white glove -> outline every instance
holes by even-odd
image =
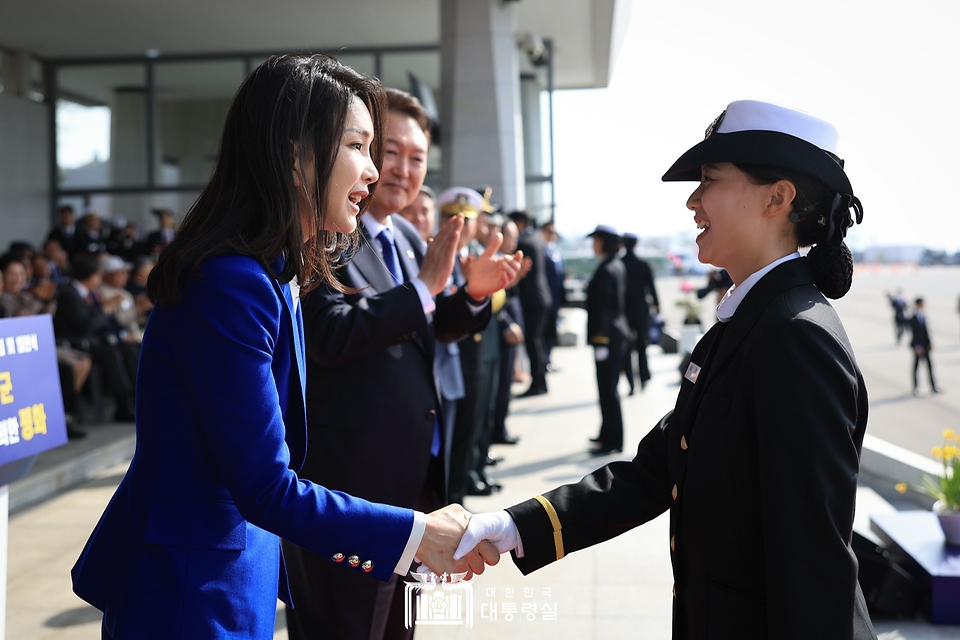
[[[522,558],[520,538],[514,520],[505,510],[495,512],[474,514],[470,518],[467,528],[454,555],[454,559],[458,560],[474,549],[482,540],[489,540],[501,554],[516,549]]]
[[[609,356],[609,348],[604,346],[598,346],[594,348],[595,352],[595,360],[598,362],[603,362],[607,360]]]

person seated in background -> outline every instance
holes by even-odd
[[[28,280],[26,264],[26,258],[10,253],[0,256],[0,271],[3,275],[4,289],[0,297],[0,303],[8,312],[11,317],[36,315],[45,313],[52,314],[56,307],[56,287],[52,282],[48,281],[37,286],[31,291],[27,289]]]
[[[69,278],[70,265],[68,252],[57,238],[51,237],[44,242],[42,249],[42,255],[50,265],[50,278],[59,285],[65,284]]]
[[[435,204],[436,196],[433,190],[427,185],[422,185],[419,193],[415,200],[405,208],[401,209],[398,213],[414,225],[425,242],[432,236],[435,223]]]
[[[117,256],[126,261],[131,261],[137,256],[143,253],[143,247],[138,239],[138,229],[136,224],[121,217],[112,220],[110,235],[107,241],[107,250],[109,254]]]
[[[71,347],[86,351],[102,369],[108,392],[116,401],[115,422],[128,422],[134,420],[134,405],[133,396],[139,353],[139,345],[123,339],[112,325],[109,314],[122,302],[119,297],[101,301],[98,289],[102,281],[102,268],[99,254],[77,254],[73,262],[73,280],[59,289],[57,309],[53,321],[55,335],[58,341],[67,341]]]
[[[60,224],[52,229],[47,237],[47,241],[54,240],[68,253],[72,254],[77,227],[76,220],[76,213],[74,207],[70,205],[63,205],[60,210]]]
[[[175,227],[176,221],[174,215],[169,209],[162,208],[152,209],[152,214],[157,217],[160,228],[148,234],[145,244],[147,253],[155,256],[159,254],[161,250],[171,243],[175,235]]]
[[[103,261],[103,275],[99,290],[101,300],[109,300],[118,299],[119,301],[110,314],[121,337],[126,340],[138,344],[142,342],[143,330],[140,324],[140,315],[133,296],[125,287],[129,278],[131,265],[118,256],[108,255]]]
[[[71,256],[82,253],[102,253],[106,251],[106,235],[102,230],[102,222],[95,210],[90,210],[78,221],[78,226],[74,240],[73,252]]]
[[[26,288],[27,279],[24,264],[15,255],[8,253],[0,257],[0,281],[3,285],[0,289],[0,317],[19,317],[43,314],[54,314],[57,305],[56,296],[57,291],[56,284],[48,279],[36,283],[31,291]],[[81,431],[74,429],[72,424],[79,410],[78,393],[85,383],[91,371],[92,361],[89,356],[77,350],[58,346],[56,350],[62,395],[67,425],[67,433],[70,438],[79,438],[86,435]]]
[[[132,294],[138,313],[141,328],[145,326],[154,305],[147,293],[147,281],[150,273],[156,264],[156,260],[151,256],[141,256],[134,260],[132,270],[124,288]]]

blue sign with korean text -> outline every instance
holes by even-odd
[[[62,445],[67,442],[65,418],[61,394],[52,319],[49,315],[0,319],[0,467]]]

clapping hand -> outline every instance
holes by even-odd
[[[470,579],[473,574],[482,574],[486,565],[493,566],[499,562],[500,552],[489,542],[479,540],[473,543],[470,548],[455,556],[455,551],[459,552],[458,545],[462,546],[462,539],[472,515],[456,503],[428,514],[425,533],[415,557],[436,575],[466,573],[465,579]]]
[[[459,244],[463,223],[462,215],[452,216],[441,224],[438,232],[431,241],[419,270],[418,278],[425,284],[432,295],[438,295],[445,287],[453,270]]]
[[[496,255],[503,241],[503,235],[499,233],[492,236],[484,251],[475,261],[471,261],[464,271],[469,273],[465,287],[468,295],[476,301],[481,301],[496,292],[507,287],[515,280],[523,267],[523,253],[519,251],[512,255]]]

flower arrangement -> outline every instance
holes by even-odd
[[[684,316],[683,325],[697,325],[701,324],[700,316],[701,304],[695,299],[687,297],[681,299],[676,302],[677,306],[682,308],[684,312]]]
[[[932,454],[934,458],[942,462],[943,472],[935,479],[928,476],[922,476],[920,485],[913,488],[937,500],[934,510],[951,512],[960,514],[960,445],[960,437],[951,429],[945,429],[943,433],[943,444],[932,448]],[[898,483],[895,488],[901,493],[905,493],[908,487],[906,483]]]

